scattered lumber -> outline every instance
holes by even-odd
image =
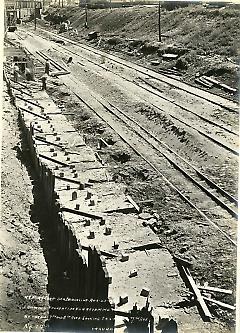
[[[17,108],[21,110],[21,111],[29,113],[33,115],[42,119],[47,120],[47,118],[41,115],[37,114],[36,113],[24,108],[20,107]]]
[[[230,310],[234,310],[236,309],[235,306],[230,305],[216,300],[203,296],[202,297],[203,299],[207,301],[218,305],[222,307]]]
[[[212,88],[213,86],[214,85],[210,83],[205,80],[204,80],[201,78],[195,78],[195,82],[202,85],[203,86],[207,88]]]
[[[43,110],[44,110],[44,106],[43,108],[41,105],[39,105],[36,103],[32,101],[22,97],[18,95],[15,95],[16,97],[24,101],[33,105],[42,109]]]
[[[54,163],[59,164],[63,166],[68,167],[69,165],[69,164],[62,162],[51,157],[49,157],[43,154],[39,154],[39,158],[40,157],[44,159],[46,159]]]
[[[53,77],[57,77],[58,76],[70,74],[70,71],[58,71],[54,72],[51,72],[51,76]]]
[[[173,255],[174,260],[178,262],[179,264],[183,266],[188,267],[192,266],[192,263],[191,262],[176,255]]]
[[[188,281],[189,282],[199,304],[200,305],[203,312],[205,316],[206,317],[210,319],[212,316],[205,302],[203,297],[200,292],[200,291],[197,286],[195,282],[190,273],[189,269],[186,267],[182,266],[182,269]]]
[[[212,83],[212,84],[217,86],[217,87],[221,88],[230,93],[236,93],[237,91],[237,89],[231,87],[218,81],[217,80],[210,77],[204,76],[202,76],[202,80],[203,79],[208,82]]]
[[[94,219],[98,219],[102,221],[104,219],[103,216],[95,214],[96,213],[92,213],[84,211],[76,210],[65,207],[62,207],[61,210],[63,212],[67,212],[77,215],[79,215],[92,218]]]
[[[128,201],[132,204],[137,211],[138,212],[140,212],[141,209],[140,208],[134,200],[128,195],[126,197]]]
[[[208,286],[205,286],[197,285],[198,288],[202,290],[211,291],[221,293],[227,294],[231,295],[232,294],[232,290],[228,290],[220,288]]]

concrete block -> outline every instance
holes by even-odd
[[[94,239],[95,238],[95,234],[92,230],[91,232],[90,230],[88,238],[90,239]]]
[[[70,161],[70,157],[69,156],[65,159],[68,161]]]
[[[57,152],[53,152],[52,156],[55,157],[57,156]]]
[[[140,295],[141,296],[148,297],[150,292],[150,289],[149,289],[145,287],[143,288],[142,289]]]
[[[91,198],[93,199],[90,199],[89,206],[95,206],[95,199]]]
[[[61,139],[58,135],[56,138],[56,141],[60,141]]]
[[[99,221],[99,225],[102,225],[100,226],[105,225],[105,220],[103,219]]]
[[[105,230],[104,234],[107,235],[111,235],[112,229],[110,227],[106,227]]]
[[[86,200],[90,199],[92,197],[92,193],[88,191],[87,190],[86,199]]]
[[[118,249],[119,248],[119,244],[115,242],[114,241],[113,247],[114,249]]]
[[[50,152],[54,152],[55,151],[53,147],[51,147],[50,150]]]
[[[77,203],[75,209],[78,210],[80,209],[80,205],[78,204]]]
[[[68,183],[67,188],[67,190],[70,190],[70,185]]]
[[[90,226],[91,222],[90,220],[85,220],[84,226]]]
[[[59,170],[59,166],[55,166],[55,170]]]
[[[57,136],[57,133],[55,132],[52,134],[55,136]]]
[[[68,152],[66,150],[64,154],[66,157],[68,154]],[[70,166],[70,168],[73,167],[75,166]]]
[[[138,273],[136,269],[133,270],[129,272],[129,277],[134,277],[138,275]]]
[[[64,177],[64,172],[60,172],[60,177]]]
[[[119,297],[119,305],[122,305],[128,303],[128,296],[129,295],[125,294]]]
[[[81,183],[79,185],[79,189],[82,190],[86,189],[85,188],[85,184]]]
[[[74,177],[73,175],[74,178],[78,178],[78,173],[74,173]]]
[[[125,253],[122,253],[121,256],[121,261],[124,262],[129,260],[129,255]]]
[[[77,198],[77,192],[75,191],[73,192],[72,193],[72,200],[76,200]]]

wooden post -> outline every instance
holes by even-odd
[[[159,42],[163,41],[161,39],[161,3],[159,0],[158,11],[158,15],[159,13],[158,17],[158,21],[160,22],[158,22],[159,32]]]

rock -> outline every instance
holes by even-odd
[[[150,218],[150,220],[148,220],[147,225],[151,227],[157,226],[156,225],[156,220],[154,218]]]
[[[176,234],[178,232],[174,229],[169,229],[171,230],[167,230],[165,231],[165,235],[169,236],[172,235]]]
[[[150,220],[152,217],[153,216],[149,213],[141,213],[141,215],[140,213],[138,217],[144,220]]]
[[[182,246],[184,247],[180,248],[179,253],[183,253],[187,251],[188,250],[188,246],[184,245],[186,246]]]
[[[11,297],[14,293],[14,291],[12,290],[8,290],[7,295],[7,296]]]
[[[28,277],[28,282],[33,283],[33,278],[32,277]]]
[[[26,252],[24,251],[19,251],[19,257],[23,256],[21,255],[26,255]]]
[[[160,218],[160,215],[156,213],[153,213],[153,217],[157,220],[161,219]]]

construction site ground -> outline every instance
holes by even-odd
[[[235,304],[236,280],[236,248],[201,217],[198,213],[176,196],[163,179],[125,143],[113,128],[124,134],[121,126],[108,116],[108,122],[111,127],[98,116],[101,112],[97,99],[105,98],[153,131],[165,142],[183,154],[203,171],[222,183],[233,195],[237,195],[237,158],[199,135],[194,131],[176,120],[172,121],[167,113],[157,113],[151,103],[159,104],[159,100],[118,75],[137,80],[138,76],[130,69],[127,73],[120,65],[113,68],[110,61],[84,51],[78,56],[73,56],[73,62],[66,67],[69,51],[80,52],[75,45],[65,44],[66,50],[62,49],[44,32],[37,29],[37,35],[47,36],[47,40],[35,35],[34,29],[27,27],[7,36],[16,46],[18,42],[33,54],[43,64],[36,71],[36,81],[44,72],[44,62],[35,52],[40,50],[69,70],[70,74],[48,79],[47,92],[54,103],[60,108],[74,128],[83,136],[88,146],[101,156],[113,182],[119,183],[119,189],[133,197],[136,202],[140,202],[144,213],[149,214],[150,218],[157,214],[157,230],[152,239],[159,239],[165,251],[192,262],[191,274],[198,283],[207,283],[211,286],[233,290],[233,296],[213,295],[216,299],[231,304]],[[38,222],[34,218],[39,212],[32,215],[31,206],[33,202],[31,180],[25,166],[26,159],[19,148],[21,137],[17,123],[17,112],[11,104],[5,89],[3,111],[2,172],[2,215],[1,260],[2,278],[1,299],[6,300],[2,303],[1,320],[1,330],[9,330],[16,329],[29,331],[41,329],[42,322],[35,320],[27,326],[24,317],[27,301],[23,298],[27,293],[47,295],[47,269],[41,246],[46,250],[41,240]],[[176,295],[163,297],[161,306],[158,310],[162,317],[169,315],[177,320],[183,332],[203,333],[234,332],[235,320],[233,312],[211,304],[210,309],[214,317],[211,323],[207,323],[202,320],[190,294],[187,292],[179,297],[184,302],[176,307]],[[218,106],[213,107],[209,115],[209,105],[196,97],[190,97],[174,88],[169,89],[165,83],[160,88],[166,96],[173,97],[186,106],[192,105],[201,115],[211,117],[238,131],[238,115],[234,113],[225,113]],[[236,239],[236,224],[221,211],[212,210],[222,229]],[[151,287],[165,288],[164,282],[173,284],[174,276],[164,276],[159,284]],[[98,115],[85,106],[76,95],[79,95],[91,104],[93,109],[98,108]],[[177,116],[179,111],[163,102],[160,106]],[[230,145],[237,145],[233,137],[221,136]],[[101,68],[85,59],[86,55],[106,68]],[[108,143],[107,147],[99,149],[99,138]],[[154,262],[154,250],[149,250],[150,255],[154,268],[158,263]],[[192,118],[192,124],[199,128],[205,128],[196,120]],[[129,242],[128,238],[131,231],[125,230],[122,236]],[[144,220],[133,218],[133,223],[143,224]],[[43,305],[43,315],[46,315],[47,306]],[[235,83],[233,76],[226,83]],[[179,289],[179,279],[173,288]],[[142,265],[136,254],[135,262]],[[113,273],[121,279],[120,271]],[[219,133],[213,133],[214,137],[219,138]],[[116,74],[105,69],[110,67]],[[151,275],[150,268],[145,280]],[[109,205],[114,204],[109,196]],[[160,277],[156,276],[152,279],[157,281]],[[146,56],[141,63],[149,60]],[[110,187],[106,192],[112,192]],[[108,249],[107,241],[104,246]],[[101,173],[99,177],[106,176]]]

